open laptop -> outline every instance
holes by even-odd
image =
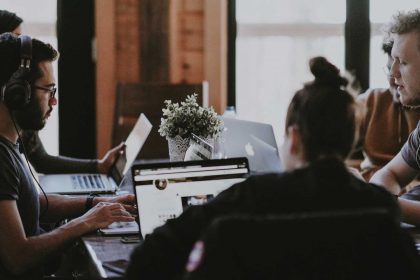
[[[229,158],[234,157],[242,157],[244,156],[248,158],[250,168],[253,173],[258,173],[281,172],[282,168],[274,133],[272,126],[268,124],[242,120],[232,118],[222,117],[221,118],[224,124],[224,129],[223,136],[225,157]]]
[[[132,166],[132,170],[133,186],[135,190],[140,223],[141,235],[144,237],[152,232],[155,228],[164,224],[167,220],[176,218],[188,207],[194,205],[200,205],[209,201],[221,192],[234,184],[244,181],[249,173],[249,168],[247,158],[232,158],[230,159],[206,160],[180,162],[145,164],[136,164]]]
[[[111,168],[110,175],[100,174],[58,174],[44,175],[39,177],[40,183],[46,193],[71,194],[109,193],[115,192],[122,181],[126,173],[130,168],[135,159],[147,138],[152,128],[151,124],[144,114],[141,114],[138,119],[134,127],[130,133],[125,143],[126,145],[125,153],[121,154],[117,159]]]

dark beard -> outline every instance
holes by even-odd
[[[43,115],[38,98],[34,94],[28,105],[23,108],[24,109],[14,111],[13,113],[16,121],[20,129],[25,130],[32,130],[36,131],[40,130],[45,127],[46,122]]]

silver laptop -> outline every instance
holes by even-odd
[[[227,158],[244,156],[248,158],[250,169],[253,173],[260,173],[281,172],[282,168],[277,146],[272,126],[268,124],[242,120],[231,118],[223,117],[221,118],[224,123],[223,141],[225,156]]]
[[[149,134],[152,128],[151,124],[144,114],[141,114],[129,135],[125,143],[126,145],[125,153],[120,155],[115,162],[112,167],[109,175],[101,174],[53,174],[40,176],[39,180],[42,187],[46,193],[71,194],[107,193],[111,193],[115,192],[123,180],[124,176],[131,166],[141,149]]]

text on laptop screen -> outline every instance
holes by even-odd
[[[246,159],[242,158],[240,162],[237,159],[202,161],[180,163],[175,166],[162,166],[155,168],[149,168],[145,166],[138,165],[133,167],[132,173],[139,214],[141,232],[143,236],[150,233],[157,227],[164,224],[168,220],[178,217],[187,207],[194,205],[200,205],[207,202],[232,185],[241,182],[245,179],[249,172],[248,164]],[[207,165],[210,161],[212,165]]]

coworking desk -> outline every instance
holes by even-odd
[[[119,260],[120,259],[129,260],[131,253],[135,247],[141,243],[121,243],[121,236],[105,236],[98,232],[96,232],[82,237],[77,241],[75,245],[67,250],[61,266],[58,273],[56,275],[60,277],[62,276],[66,278],[69,277],[72,279],[117,279],[122,278],[123,274],[114,272],[102,266],[103,262]],[[127,172],[128,174],[124,178],[120,191],[131,193],[133,193],[133,187],[131,175],[131,172]]]
[[[65,264],[62,266],[67,267],[67,272],[56,274],[59,276],[69,277],[71,275],[75,279],[120,279],[123,275],[103,266],[103,263],[122,259],[128,261],[132,252],[140,243],[121,243],[121,236],[104,236],[97,232],[81,237],[76,243],[76,245],[69,249],[69,253],[64,260]],[[420,251],[420,228],[410,227],[407,229],[413,238],[417,246],[417,250]],[[126,192],[133,193],[133,187],[131,174],[126,175],[121,190]]]

